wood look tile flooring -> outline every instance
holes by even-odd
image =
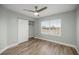
[[[0,54],[3,55],[77,55],[77,53],[75,49],[74,48],[62,45],[51,42],[39,39],[33,38],[32,37],[29,41],[25,42],[24,42],[13,47],[6,50],[2,53]]]

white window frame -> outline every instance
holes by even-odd
[[[49,21],[49,27],[50,27],[51,23],[50,21],[53,20],[60,20],[60,24],[61,22],[60,27],[62,30],[61,26],[62,24],[61,19],[52,19],[48,20],[43,20],[39,23],[42,24],[40,23],[44,21]],[[61,36],[61,29],[59,35],[55,34],[51,35],[50,33],[50,28],[48,31],[49,31],[47,34],[43,33],[42,32],[42,31],[41,32],[41,34],[47,35],[56,36]],[[40,31],[41,29],[42,30],[42,26],[41,24],[41,28]]]

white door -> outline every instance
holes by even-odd
[[[29,30],[28,25],[28,20],[19,19],[18,22],[18,42],[20,43],[26,41],[28,41],[28,28]]]

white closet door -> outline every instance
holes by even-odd
[[[28,25],[28,20],[19,19],[18,22],[18,42],[20,43],[26,41],[28,41],[28,28],[29,30]]]

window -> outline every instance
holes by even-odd
[[[57,36],[61,36],[61,19],[57,19],[53,20],[47,20],[41,21],[41,33],[44,34]]]

